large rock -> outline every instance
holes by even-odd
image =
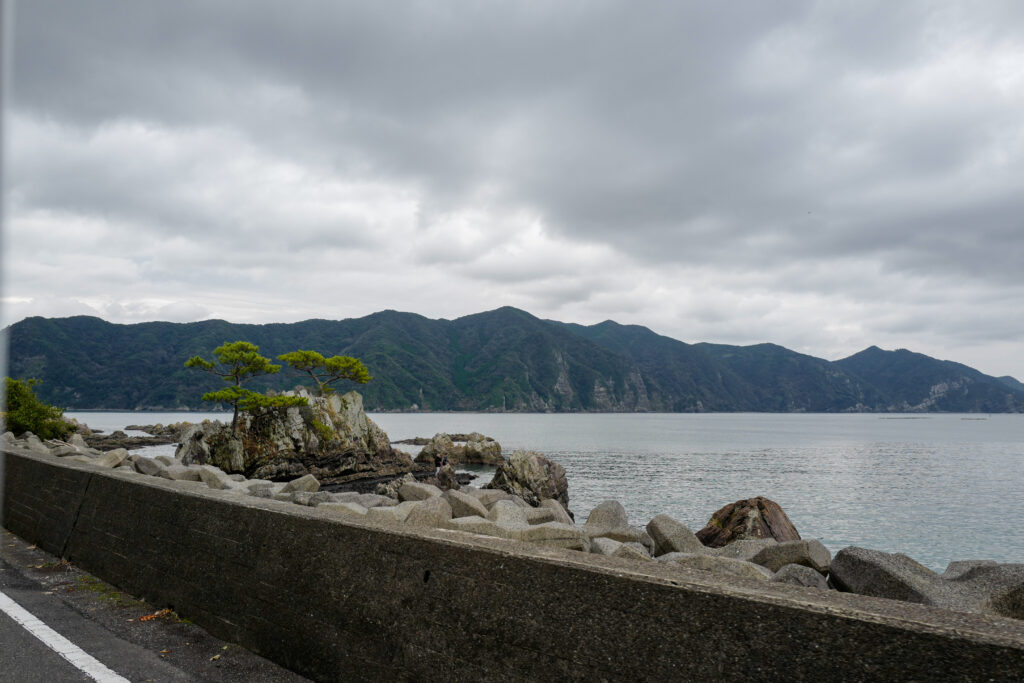
[[[586,552],[590,552],[590,541],[585,532],[577,526],[555,522],[549,522],[541,524],[510,528],[511,537],[518,540],[545,546],[562,548]]]
[[[647,532],[654,543],[654,553],[655,557],[673,552],[694,553],[703,551],[704,547],[689,528],[666,514],[659,514],[650,520],[646,527]]]
[[[462,464],[474,464],[497,465],[504,461],[500,444],[491,438],[475,432],[467,435],[463,434],[451,435],[444,433],[437,434],[426,443],[416,458],[416,462],[428,465],[434,466],[435,456],[448,458],[448,462],[453,465]],[[460,440],[465,443],[455,443]]]
[[[412,481],[403,484],[398,491],[398,499],[403,502],[408,501],[419,501],[442,495],[442,491],[437,487],[431,484]]]
[[[554,521],[565,524],[574,524],[573,520],[564,506],[559,502],[553,499],[546,499],[541,501],[539,508],[546,508],[551,511]]]
[[[452,510],[447,500],[440,496],[435,496],[425,500],[419,501],[406,518],[405,523],[409,525],[434,528],[445,528],[452,519]]]
[[[815,539],[804,540],[770,544],[753,556],[750,560],[775,572],[779,571],[784,566],[792,564],[806,566],[822,574],[827,574],[830,567],[831,555],[827,548],[819,541]]]
[[[985,562],[953,563],[942,576],[904,555],[848,546],[839,551],[832,560],[830,570],[830,582],[840,590],[860,594],[931,605],[952,610],[1024,619],[1024,564],[998,564]]]
[[[492,489],[499,489],[520,497],[534,507],[538,506],[542,500],[549,499],[557,500],[568,510],[569,501],[568,486],[564,468],[537,452],[517,450],[499,466],[492,480],[485,488]]]
[[[738,501],[725,506],[714,513],[705,527],[696,533],[697,538],[706,546],[715,548],[724,546],[735,540],[772,538],[780,542],[800,540],[800,535],[781,507],[775,502],[763,497],[757,497]]]
[[[487,508],[479,501],[474,497],[456,490],[448,490],[443,493],[451,508],[453,518],[472,516],[486,517],[488,513]]]
[[[184,464],[212,464],[230,473],[241,473],[247,477],[281,481],[311,474],[326,485],[368,478],[378,478],[402,474],[415,468],[409,455],[393,449],[386,434],[365,414],[361,396],[356,392],[314,398],[303,390],[296,390],[296,394],[307,398],[309,405],[300,407],[263,409],[239,414],[237,434],[232,434],[230,427],[219,423],[206,423],[189,427],[182,436],[176,455]]]

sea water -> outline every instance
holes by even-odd
[[[520,448],[539,451],[562,465],[568,474],[570,507],[581,523],[594,506],[607,498],[621,501],[634,525],[642,525],[659,512],[668,514],[697,531],[717,508],[737,500],[762,495],[780,504],[804,538],[819,538],[833,553],[850,544],[906,554],[938,571],[956,559],[991,559],[1001,562],[1024,562],[1024,525],[1017,520],[1024,500],[1024,415],[732,414],[550,414],[386,413],[370,415],[395,440],[446,432],[480,432],[499,440],[506,454]],[[133,424],[224,418],[224,413],[95,413],[67,413],[107,432]],[[489,468],[473,468],[483,484],[491,475]]]

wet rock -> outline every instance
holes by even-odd
[[[697,538],[707,547],[722,547],[736,540],[772,538],[779,542],[801,540],[798,532],[780,506],[775,502],[763,497],[737,501],[723,507],[714,513],[706,526],[696,533]]]

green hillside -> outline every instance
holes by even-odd
[[[821,412],[898,410],[1024,412],[1024,389],[958,364],[904,351],[884,351],[873,347],[841,361],[829,362],[770,344],[747,346],[684,343],[655,333],[644,327],[607,321],[590,327],[543,320],[509,307],[452,320],[432,320],[416,314],[384,311],[361,318],[336,321],[318,319],[289,324],[244,325],[215,320],[184,324],[157,322],[119,326],[93,317],[28,318],[8,328],[10,376],[41,379],[39,397],[66,409],[210,409],[198,397],[218,386],[216,378],[183,367],[184,360],[194,355],[209,356],[213,348],[227,341],[249,340],[270,358],[295,349],[312,349],[327,355],[355,355],[368,366],[374,380],[359,388],[370,410],[579,411],[702,411]],[[254,380],[251,388],[285,390],[302,383],[302,377],[287,371]]]

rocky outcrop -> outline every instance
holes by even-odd
[[[395,476],[410,471],[415,467],[407,455],[392,448],[386,434],[365,415],[361,396],[355,392],[325,397],[312,397],[300,391],[310,401],[306,407],[272,408],[243,413],[239,417],[237,433],[233,435],[229,427],[214,423],[193,426],[183,434],[176,456],[185,464],[211,464],[231,473],[238,473],[250,477],[278,481],[288,480],[309,474],[327,485],[371,477]]]
[[[800,535],[786,514],[778,504],[764,497],[757,497],[749,499],[737,501],[723,507],[714,513],[706,526],[696,533],[697,538],[706,546],[715,548],[724,546],[736,540],[770,538],[780,542],[800,540]]]
[[[555,499],[568,511],[569,500],[568,485],[564,468],[539,453],[527,451],[518,450],[499,466],[492,480],[485,488],[492,489],[499,489],[520,497],[532,506],[537,507],[544,499]]]
[[[468,434],[452,434],[440,433],[426,441],[423,448],[416,458],[416,462],[433,465],[435,461],[435,456],[446,457],[451,465],[466,464],[498,465],[504,461],[500,444],[492,438],[475,432]],[[411,439],[404,442],[416,443],[421,439]]]

